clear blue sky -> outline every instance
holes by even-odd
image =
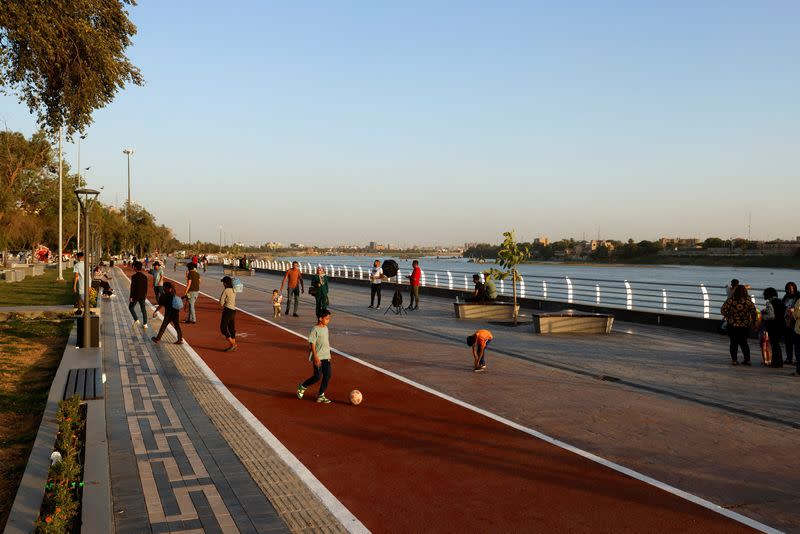
[[[229,241],[261,242],[443,244],[499,240],[501,232],[514,227],[524,240],[539,236],[653,239],[663,236],[745,236],[750,212],[753,238],[792,238],[800,233],[800,99],[800,1],[536,2],[532,1],[251,1],[231,2],[143,1],[130,13],[139,30],[129,54],[145,75],[147,86],[126,89],[108,108],[98,111],[82,147],[82,166],[92,165],[88,185],[103,188],[106,203],[126,196],[125,146],[133,147],[133,196],[185,240],[190,219],[193,239],[217,241],[221,224]],[[10,128],[30,133],[35,125],[23,105],[8,97],[0,98],[0,118]],[[67,158],[74,162],[76,149],[67,144]]]

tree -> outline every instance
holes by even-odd
[[[84,130],[92,123],[92,112],[109,104],[119,90],[129,83],[143,85],[143,79],[139,70],[125,56],[124,51],[132,43],[131,38],[136,32],[136,27],[128,18],[125,5],[135,5],[135,0],[72,0],[68,2],[52,0],[1,0],[0,5],[0,84],[8,91],[15,92],[36,116],[40,127],[53,135],[63,126],[68,136]]]
[[[531,254],[529,247],[517,243],[515,239],[515,231],[503,232],[504,240],[499,249],[496,256],[495,263],[500,265],[503,270],[493,269],[488,270],[488,276],[493,279],[497,279],[504,280],[510,276],[512,281],[513,299],[513,316],[514,324],[516,324],[518,319],[516,282],[522,279],[517,270],[517,266],[529,259]]]
[[[726,244],[725,241],[717,237],[710,237],[705,239],[702,245],[704,249],[713,248],[721,248],[727,245]]]

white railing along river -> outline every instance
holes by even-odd
[[[720,319],[719,309],[726,299],[725,287],[706,287],[702,284],[661,283],[643,281],[547,276],[533,276],[527,275],[517,282],[517,296],[566,304],[575,304],[683,316]],[[472,291],[472,274],[479,274],[483,280],[483,268],[477,267],[475,271],[437,270],[428,269],[422,272],[421,286],[455,290]],[[368,280],[370,266],[307,262],[298,260],[301,270],[305,274],[314,275],[318,266],[324,267],[326,275],[334,279],[338,278]],[[275,260],[252,260],[250,267],[283,271],[291,267],[291,261]],[[401,268],[388,282],[392,283],[407,284],[410,270]],[[496,284],[499,294],[511,297],[513,289],[510,281],[498,280]],[[224,259],[225,265],[238,264],[238,260]],[[761,290],[751,288],[750,295],[761,295]]]

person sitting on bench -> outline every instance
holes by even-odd
[[[465,298],[467,302],[483,302],[484,298],[484,294],[485,284],[483,283],[479,274],[474,274],[472,278],[474,285],[474,289],[470,297]]]
[[[489,278],[485,278],[485,282],[481,281],[481,276],[478,274],[473,274],[473,282],[475,285],[472,295],[466,299],[467,302],[476,303],[491,303],[497,300],[497,291],[496,286],[493,280]]]

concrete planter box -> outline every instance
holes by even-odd
[[[24,279],[26,275],[23,269],[16,268],[14,269],[9,269],[2,271],[4,281],[10,283],[20,281]]]
[[[533,314],[534,333],[543,334],[574,333],[583,334],[610,334],[613,323],[613,316],[608,314],[599,314],[583,312],[572,310],[566,310],[562,312],[537,312]]]
[[[255,273],[255,269],[248,270],[244,269],[236,268],[230,268],[226,267],[223,269],[224,275],[235,277],[240,276],[253,276]]]
[[[513,319],[514,315],[514,306],[510,303],[464,303],[458,302],[454,304],[455,316],[459,319],[479,319],[500,320]],[[519,304],[516,308],[517,315],[519,311]]]

